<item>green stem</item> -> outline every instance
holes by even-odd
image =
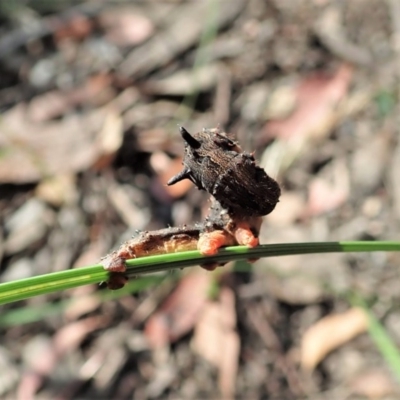
[[[144,257],[127,261],[127,275],[133,275],[170,270],[172,269],[217,262],[226,262],[244,259],[302,254],[346,252],[400,251],[400,242],[340,242],[294,243],[262,245],[252,249],[242,246],[229,247],[221,250],[214,256],[203,256],[197,251],[192,251]],[[104,281],[108,280],[108,272],[103,269],[101,265],[93,265],[24,279],[0,284],[0,305],[26,299],[35,296],[54,292],[83,285]]]

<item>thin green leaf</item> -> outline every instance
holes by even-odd
[[[91,296],[98,298],[100,302],[106,302],[110,300],[115,300],[125,296],[131,294],[144,290],[149,287],[161,284],[167,275],[159,276],[151,276],[141,277],[140,279],[132,280],[120,290],[116,291],[104,291],[78,297],[71,298],[54,303],[49,303],[24,307],[12,309],[0,315],[0,326],[3,327],[18,326],[29,323],[37,322],[49,317],[58,315],[64,312],[66,308],[74,302],[84,300],[86,301]]]
[[[147,273],[156,272],[215,262],[225,262],[246,259],[301,254],[344,252],[400,251],[400,242],[334,242],[278,244],[262,245],[252,249],[242,246],[231,247],[222,249],[214,256],[203,256],[197,251],[192,251],[144,257],[127,261],[127,274],[131,276]],[[0,305],[26,299],[38,295],[55,292],[74,287],[108,280],[108,272],[103,269],[101,265],[95,265],[28,278],[17,281],[0,284]]]
[[[397,380],[400,382],[400,353],[398,348],[395,344],[382,325],[375,317],[368,308],[364,308],[369,318],[369,333],[375,344],[382,355],[386,362],[392,370],[395,375]]]
[[[369,319],[368,331],[377,348],[399,382],[400,382],[400,353],[399,349],[389,335],[385,328],[375,316],[362,297],[356,293],[352,297],[350,300],[352,304],[363,308]]]

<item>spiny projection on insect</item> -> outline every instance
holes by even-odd
[[[205,190],[213,196],[209,213],[205,220],[192,227],[183,226],[140,233],[134,238],[122,244],[119,249],[104,257],[101,262],[104,268],[110,272],[107,286],[114,290],[123,287],[127,280],[126,273],[126,260],[149,255],[187,251],[197,249],[201,254],[210,256],[216,254],[219,248],[234,245],[243,245],[255,248],[259,243],[258,237],[262,221],[262,216],[270,213],[275,207],[279,199],[280,191],[278,183],[266,174],[264,170],[257,165],[252,154],[244,152],[236,141],[231,139],[217,128],[204,130],[192,136],[185,128],[181,127],[180,131],[185,142],[184,169],[167,183],[171,185],[184,179],[189,179],[200,189]],[[214,269],[219,263],[207,263],[201,267],[210,270]]]
[[[183,161],[183,170],[168,181],[168,185],[172,185],[184,179],[189,179],[201,190],[205,190],[215,198],[229,214],[242,217],[261,216],[267,215],[273,211],[279,199],[281,192],[279,184],[264,171],[256,162],[253,155],[243,151],[237,142],[231,139],[217,128],[209,129],[204,129],[198,133],[192,135],[184,127],[180,127],[180,132],[185,142],[185,151]]]

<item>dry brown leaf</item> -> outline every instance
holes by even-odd
[[[240,342],[239,337],[236,331],[236,313],[234,292],[230,289],[225,287],[221,289],[219,302],[207,302],[196,325],[194,337],[192,343],[194,350],[212,364],[218,368],[219,374],[219,386],[223,399],[231,399],[234,395],[238,366],[240,347]]]
[[[354,394],[364,396],[370,399],[380,399],[394,393],[396,389],[394,383],[391,379],[388,373],[382,370],[369,370],[360,375],[355,379],[354,379],[350,385],[351,389]]]
[[[142,87],[142,90],[147,93],[152,94],[175,96],[179,96],[199,92],[207,91],[214,87],[217,83],[220,70],[219,65],[214,63],[195,69],[181,70],[166,78],[155,80],[155,79],[147,81]]]
[[[148,210],[137,206],[133,200],[135,192],[135,190],[128,186],[120,185],[114,182],[108,184],[107,192],[107,196],[111,204],[124,222],[125,222],[127,226],[133,226],[137,229],[144,229],[149,220]]]
[[[5,254],[13,254],[23,250],[43,239],[48,231],[48,228],[54,224],[54,213],[42,202],[35,198],[31,198],[23,204],[11,215],[5,220],[5,226],[8,232],[8,234],[3,246]]]
[[[88,78],[83,87],[79,87],[66,91],[50,91],[41,95],[37,96],[31,100],[27,106],[27,118],[34,122],[44,122],[63,115],[74,107],[81,104],[90,104],[96,106],[102,105],[114,98],[114,93],[111,88],[112,78],[110,74],[101,73]]]
[[[32,123],[27,114],[26,107],[22,103],[3,114],[0,124],[0,146],[2,153],[0,160],[0,183],[23,183],[34,182],[46,177],[85,170],[96,160],[101,149],[96,146],[95,140],[102,126],[105,116],[104,110],[95,110],[82,115],[74,115],[61,121],[57,121],[45,123]]]
[[[310,183],[309,190],[309,195],[307,211],[307,215],[317,215],[334,210],[346,202],[349,196],[350,190],[350,186],[348,169],[343,160],[337,160],[330,168],[329,174],[331,179],[329,180],[320,177],[316,178]]]
[[[320,178],[316,178],[310,183],[309,190],[309,194],[308,215],[317,215],[334,210],[344,203],[347,198],[347,193],[340,190],[336,190],[330,183]]]
[[[164,302],[158,311],[150,317],[145,326],[145,334],[151,347],[156,348],[160,348],[170,343],[175,341],[190,331],[196,323],[199,316],[203,309],[208,297],[208,291],[212,277],[212,275],[203,270],[198,270],[183,277],[174,291]]]
[[[207,302],[196,324],[192,345],[193,349],[205,359],[214,366],[218,366],[220,358],[221,326],[220,327],[221,308],[219,303],[215,302]]]
[[[269,120],[278,120],[283,119],[287,117],[291,114],[296,107],[297,101],[297,93],[296,89],[293,85],[283,84],[275,89],[271,94],[266,107],[263,114],[264,117]]]
[[[301,81],[295,89],[297,107],[286,119],[277,119],[267,122],[259,139],[259,145],[263,145],[271,138],[279,138],[274,143],[266,148],[262,157],[262,166],[274,176],[281,174],[299,157],[307,146],[321,140],[328,135],[336,124],[345,117],[345,112],[341,105],[345,102],[353,71],[351,67],[343,64],[332,77],[323,74],[313,75]],[[345,109],[351,107],[347,105]]]
[[[64,316],[66,320],[70,321],[74,321],[84,315],[94,311],[100,307],[101,301],[100,297],[93,294],[91,295],[77,296],[73,298],[71,302],[67,305],[64,312]]]
[[[52,371],[57,361],[57,354],[49,337],[38,335],[31,339],[25,346],[23,356],[24,372],[20,375],[19,384],[17,388],[17,399],[34,399],[35,394],[42,384],[45,376],[49,375],[49,371]]]
[[[55,334],[52,341],[48,340],[44,341],[35,339],[35,350],[37,354],[32,356],[31,351],[27,352],[31,359],[30,368],[22,375],[17,391],[19,399],[33,399],[35,394],[42,384],[45,377],[50,376],[60,358],[68,352],[74,350],[89,333],[101,327],[107,322],[104,317],[90,317],[67,325]]]
[[[26,368],[39,374],[47,375],[49,371],[53,369],[57,359],[57,354],[54,348],[50,337],[43,335],[37,335],[28,341],[24,348],[23,357],[23,362]]]
[[[102,169],[109,166],[113,160],[116,153],[121,146],[123,141],[123,125],[121,116],[117,111],[111,108],[107,108],[104,110],[105,114],[105,118],[103,126],[96,139],[96,146],[99,150],[98,159],[94,163],[93,167],[96,169]]]
[[[279,207],[285,212],[277,212],[271,213],[268,217],[268,224],[271,225],[282,227],[290,226],[291,225],[304,214],[305,206],[306,208],[305,200],[301,194],[294,192],[285,191],[281,196],[279,202]]]
[[[35,122],[43,122],[48,120],[62,115],[71,109],[72,105],[69,100],[65,93],[58,91],[50,91],[38,96],[31,100],[27,107],[27,114],[30,119]]]
[[[368,324],[368,317],[364,310],[360,308],[353,308],[343,313],[334,315],[330,315],[325,317],[312,326],[304,333],[301,344],[301,365],[304,369],[313,370],[320,361],[330,352],[346,343],[367,330]]]
[[[367,194],[373,193],[381,184],[388,169],[388,160],[392,152],[393,141],[392,143],[391,135],[384,131],[374,133],[374,135],[363,141],[360,145],[355,148],[350,160],[350,166],[352,178],[352,182],[356,190],[361,192],[364,196]]]
[[[266,290],[279,300],[289,304],[299,305],[300,304],[313,304],[318,302],[325,298],[326,296],[323,283],[311,276],[298,274],[290,275],[284,278],[279,277],[272,273],[267,279],[265,284]],[[301,263],[306,263],[303,257]]]
[[[54,206],[59,207],[64,204],[72,203],[77,197],[77,191],[76,186],[75,175],[71,174],[64,174],[44,179],[36,188],[36,194],[37,198],[41,199]]]
[[[154,27],[151,21],[143,15],[138,14],[137,10],[127,7],[121,7],[113,10],[109,9],[100,15],[99,21],[101,26],[106,30],[106,39],[118,46],[131,46],[140,44],[151,36],[154,30]]]
[[[149,40],[142,46],[135,48],[125,59],[120,65],[117,72],[124,76],[137,77],[142,76],[155,69],[172,61],[175,57],[196,44],[200,38],[204,28],[204,22],[209,16],[209,3],[201,2],[187,2],[178,7],[174,13],[174,18],[167,18],[163,24],[165,28],[161,34],[156,35]],[[243,0],[227,1],[218,2],[219,9],[215,16],[215,23],[219,30],[232,21],[241,11],[245,3]]]
[[[54,346],[56,350],[58,355],[62,355],[66,353],[75,349],[88,334],[98,329],[106,324],[107,320],[102,316],[93,316],[95,317],[90,317],[68,324],[58,331],[53,338]]]
[[[266,123],[265,130],[268,137],[279,137],[288,140],[296,137],[296,140],[321,137],[329,133],[334,119],[334,111],[340,100],[344,98],[347,92],[352,76],[352,68],[347,65],[342,65],[333,76],[325,76],[321,74],[308,77],[299,84],[296,91],[297,108],[288,118],[280,120],[274,120]]]

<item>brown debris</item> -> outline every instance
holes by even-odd
[[[308,370],[314,369],[319,362],[330,352],[346,343],[355,337],[365,332],[368,327],[368,318],[366,313],[363,309],[357,308],[353,308],[344,313],[328,316],[319,321],[308,329],[303,336],[301,347],[301,366]]]
[[[399,88],[400,23],[399,0],[307,1],[259,0],[118,2],[106,0],[100,2],[30,1],[0,3],[0,281],[5,282],[97,263],[100,257],[131,238],[136,229],[151,232],[204,220],[209,212],[208,194],[194,189],[188,178],[170,187],[165,184],[182,169],[183,143],[176,126],[185,126],[191,134],[219,125],[236,136],[244,153],[252,153],[283,190],[274,212],[255,221],[259,237],[249,236],[249,227],[216,235],[217,241],[276,243],[351,240],[397,240],[399,236],[400,201]],[[353,292],[364,298],[393,341],[400,341],[398,253],[317,254],[263,258],[251,266],[243,261],[207,273],[200,268],[162,275],[148,275],[130,280],[121,291],[110,291],[91,285],[1,306],[0,398],[27,398],[189,398],[299,399],[400,398],[400,388],[389,366],[367,333],[338,340],[338,330],[354,329],[355,318],[347,297]],[[321,337],[312,336],[305,360],[301,352],[302,339],[324,322]],[[199,274],[186,288],[186,272]],[[113,282],[116,287],[125,283],[124,272]],[[307,373],[300,368],[301,362],[311,366]],[[208,251],[217,247],[206,241]]]

